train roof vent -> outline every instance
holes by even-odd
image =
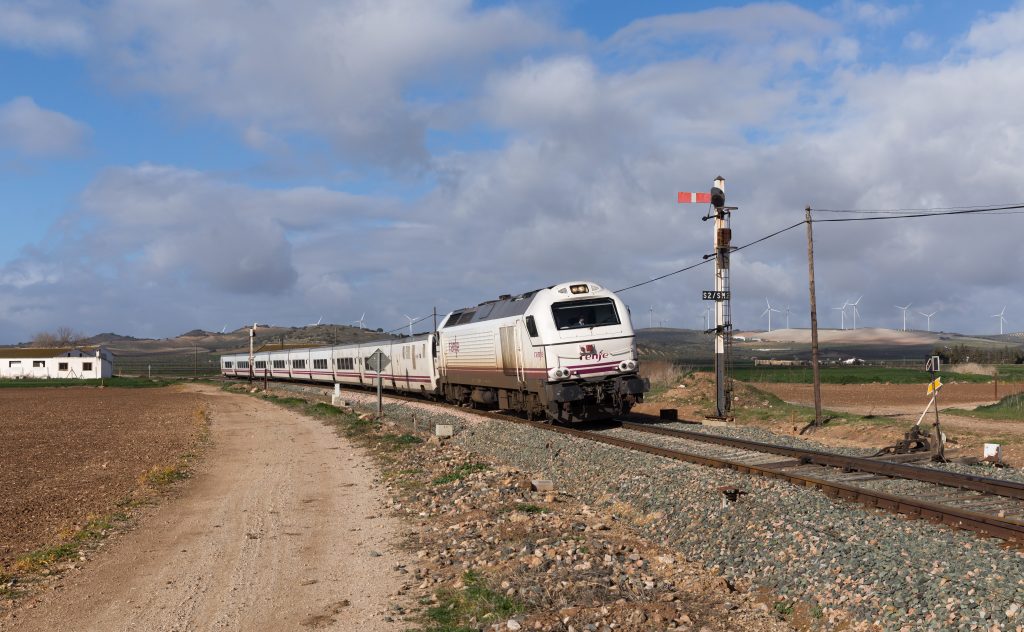
[[[503,294],[499,296],[498,300],[508,300],[512,298],[513,297],[509,294]]]

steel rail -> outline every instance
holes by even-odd
[[[818,489],[830,496],[858,502],[868,506],[928,520],[956,528],[980,532],[1024,546],[1024,521],[994,516],[960,508],[925,502],[911,497],[898,496],[803,474],[721,458],[699,455],[587,431],[523,420],[513,420],[550,431],[676,460],[710,467],[731,469],[742,473],[753,474],[789,482],[800,486]]]
[[[847,471],[859,471],[959,488],[1024,500],[1024,484],[971,474],[948,472],[900,463],[885,462],[873,459],[835,454],[810,449],[790,447],[749,440],[697,432],[659,427],[654,425],[623,421],[621,426],[625,429],[761,452],[776,454],[800,460],[803,463],[841,468]]]

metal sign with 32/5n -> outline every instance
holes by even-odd
[[[730,291],[704,290],[702,293],[702,300],[711,301],[725,301],[730,299]]]

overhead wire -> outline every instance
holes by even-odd
[[[713,253],[704,256],[702,261],[698,262],[677,270],[626,287],[614,291],[620,293],[658,281],[663,279],[683,272],[688,271],[711,262],[715,256]],[[760,243],[800,226],[805,224],[805,219],[801,221],[776,231],[739,247],[732,248],[730,252],[736,252]]]
[[[811,219],[812,223],[872,221],[918,218],[958,215],[999,215],[1024,214],[1024,202],[1000,205],[919,208],[891,209],[811,209],[815,212],[840,214],[869,215],[868,217],[845,217],[825,219]],[[711,261],[715,254],[704,255],[703,260],[671,272],[616,290],[618,294],[639,287],[694,269]],[[741,246],[732,248],[730,252],[736,252],[760,243],[807,223],[807,219],[800,221]]]
[[[849,217],[811,220],[815,223],[865,221],[871,221],[961,215],[992,214],[1017,214],[1024,208],[1024,204],[1000,205],[1002,206],[951,207],[928,209],[812,209],[812,211],[822,213],[870,215],[866,217]]]

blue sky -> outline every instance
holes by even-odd
[[[681,267],[704,255],[711,235],[692,210],[674,205],[675,190],[705,189],[715,175],[726,175],[731,202],[742,206],[733,229],[740,244],[798,220],[802,206],[877,208],[986,204],[1024,200],[1020,127],[1024,121],[1024,8],[1017,2],[522,2],[241,2],[0,2],[0,204],[6,229],[0,233],[0,344],[59,326],[155,337],[258,320],[283,324],[351,322],[367,311],[367,324],[390,328],[435,306],[443,310],[578,277],[618,288]],[[991,315],[1007,304],[1008,330],[1022,328],[1020,215],[822,228],[819,251],[819,297],[838,304],[865,294],[861,312],[867,325],[894,327],[903,322],[894,302],[938,311],[933,328],[990,334],[998,325]],[[802,236],[793,232],[740,255],[734,273],[737,326],[758,328],[765,297],[793,308],[793,326],[807,326]],[[626,294],[627,303],[671,326],[696,327],[701,321],[699,295],[711,273],[697,270]]]

